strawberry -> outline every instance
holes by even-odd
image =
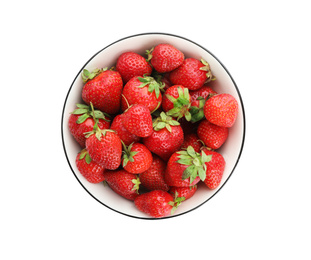
[[[140,194],[134,201],[134,203],[138,210],[139,210],[149,215],[154,218],[160,218],[168,216],[174,213],[177,208],[181,203],[184,199],[185,198],[179,198],[175,199],[172,195],[165,191],[161,190],[155,190],[142,194]]]
[[[138,104],[135,104],[131,106],[122,114],[122,123],[125,128],[131,133],[136,135],[137,136],[142,137],[146,137],[150,136],[153,132],[152,122],[152,118],[150,112],[148,108],[142,105]]]
[[[203,97],[205,101],[209,96],[211,94],[217,94],[217,92],[212,89],[212,88],[207,85],[204,85],[199,89],[191,91],[189,91],[189,93],[191,97],[191,102],[192,102],[196,101],[198,97]]]
[[[225,93],[222,94],[214,95],[205,102],[204,109],[204,114],[207,120],[216,125],[224,127],[232,127],[235,122],[238,112],[238,102],[232,95]]]
[[[144,57],[134,52],[125,52],[120,55],[117,60],[116,65],[116,69],[121,75],[123,82],[126,83],[132,78],[136,76],[150,75],[152,71],[150,64],[146,61]]]
[[[212,159],[208,162],[204,163],[206,164],[206,177],[204,181],[208,188],[213,189],[217,188],[221,182],[226,163],[223,157],[220,153],[205,148],[202,150],[202,154],[203,152],[208,156],[212,155]]]
[[[201,121],[197,130],[197,134],[200,140],[202,140],[204,144],[208,147],[212,149],[217,149],[221,147],[224,143],[228,137],[229,131],[230,130],[226,127],[218,126],[211,123],[205,119]]]
[[[181,85],[174,85],[170,87],[165,91],[165,95],[163,96],[162,105],[163,110],[169,115],[176,118],[177,118],[178,121],[181,117],[185,117],[187,121],[190,121],[191,117],[189,110],[191,102],[191,97],[190,97],[188,89],[184,87]]]
[[[105,170],[103,166],[94,162],[89,155],[86,149],[84,149],[80,152],[79,152],[76,158],[76,165],[80,173],[91,183],[99,183],[105,180],[103,173]]]
[[[202,141],[200,141],[200,139],[196,133],[190,133],[186,135],[185,135],[183,144],[182,145],[180,149],[182,150],[186,150],[188,146],[192,146],[195,151],[195,152],[199,153],[201,148],[203,145]]]
[[[122,165],[125,170],[131,173],[138,174],[143,172],[149,169],[152,163],[153,158],[151,153],[146,147],[146,146],[140,143],[133,143],[128,146],[128,147],[124,145],[124,152],[122,161]]]
[[[172,45],[163,43],[156,46],[150,50],[146,52],[148,56],[148,60],[156,71],[160,73],[164,73],[169,72],[175,69],[181,65],[183,63],[184,59],[184,54],[179,50],[173,46]]]
[[[121,100],[121,95],[123,86],[123,82],[120,74],[116,71],[109,70],[105,69],[97,69],[93,72],[89,72],[88,70],[84,69],[82,74],[83,82],[85,82],[82,91],[82,98],[86,104],[93,103],[94,107],[100,110],[109,114],[116,114],[120,110]]]
[[[107,129],[101,130],[97,127],[96,129],[86,134],[87,139],[86,142],[86,148],[89,154],[93,161],[97,163],[102,165],[106,169],[114,170],[118,168],[121,163],[122,147],[121,141],[119,137],[113,130]]]
[[[179,150],[184,140],[184,137],[182,129],[178,122],[172,119],[172,117],[168,116],[163,112],[161,112],[160,116],[153,120],[153,126],[154,130],[151,135],[143,139],[144,145],[152,152],[156,154],[161,157],[166,162],[175,151]]]
[[[134,142],[138,142],[142,139],[141,138],[131,133],[123,126],[122,122],[122,118],[121,114],[118,114],[113,120],[111,124],[110,129],[115,131],[125,145],[129,145]]]
[[[160,190],[167,191],[169,190],[169,186],[165,183],[164,176],[166,165],[166,163],[158,156],[154,154],[153,156],[153,160],[150,168],[144,172],[139,175],[140,179],[142,185],[149,190]]]
[[[197,190],[197,185],[193,185],[195,186],[183,187],[170,187],[169,193],[170,193],[174,196],[180,197],[184,197],[185,199],[186,200],[190,198],[194,195]]]
[[[151,112],[157,109],[160,105],[162,101],[162,95],[160,91],[161,86],[154,78],[150,76],[146,76],[142,77],[137,76],[129,80],[124,87],[122,92],[122,96],[121,105],[122,111],[126,110],[130,105],[136,104],[140,104],[146,106]]]
[[[85,132],[89,132],[93,130],[95,124],[95,120],[97,120],[97,126],[101,129],[109,129],[110,125],[109,115],[106,114],[98,110],[94,110],[92,113],[92,107],[84,104],[77,104],[77,108],[71,114],[69,118],[68,124],[70,133],[72,134],[74,138],[80,145],[84,149],[86,138],[84,134]]]
[[[204,60],[202,58],[201,61],[193,58],[188,58],[184,60],[183,64],[176,69],[171,72],[170,71],[170,76],[169,78],[171,82],[175,85],[182,85],[190,90],[196,90],[200,88],[206,83],[214,79],[211,72],[209,64]]]
[[[108,170],[104,172],[104,175],[106,183],[108,183],[109,187],[115,192],[121,196],[129,200],[135,200],[135,199],[139,194],[139,189],[140,181],[137,175],[130,173],[123,169],[119,169],[121,170],[116,170],[112,171]]]
[[[201,180],[204,181],[206,176],[206,167],[205,163],[211,160],[211,156],[207,156],[204,152],[198,153],[194,151],[193,147],[189,146],[186,151],[179,151],[174,153],[170,158],[167,164],[165,175],[165,181],[169,186],[182,187],[192,186],[196,184]]]

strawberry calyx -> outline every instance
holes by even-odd
[[[132,143],[128,146],[127,147],[121,139],[121,141],[123,148],[123,152],[122,150],[123,156],[123,162],[122,164],[124,168],[130,160],[130,162],[134,162],[134,158],[133,157],[139,152],[137,151],[133,151],[131,150],[134,143]]]
[[[90,164],[92,160],[87,150],[85,149],[83,149],[80,153],[79,160],[83,160],[84,159],[88,165],[89,164]]]
[[[77,108],[70,114],[79,115],[81,116],[77,119],[76,123],[79,124],[83,123],[86,119],[91,117],[95,120],[98,119],[102,119],[109,122],[111,120],[107,118],[111,117],[106,113],[103,112],[99,110],[94,110],[92,103],[89,104],[91,105],[81,104],[76,104]]]
[[[170,133],[172,130],[171,126],[175,126],[180,125],[180,123],[172,118],[172,117],[167,115],[165,112],[161,112],[159,117],[158,117],[153,120],[153,127],[155,131],[158,131],[164,128],[166,128]]]
[[[173,103],[174,107],[175,108],[173,108],[167,112],[167,114],[173,117],[177,118],[178,121],[181,117],[185,117],[187,121],[190,121],[191,119],[191,114],[189,111],[191,104],[189,100],[191,100],[190,97],[188,88],[185,88],[183,89],[179,87],[177,88],[178,94],[178,98],[174,98],[174,97],[168,94],[165,94],[166,97]]]
[[[171,215],[173,215],[176,210],[185,199],[185,197],[178,197],[178,193],[176,190],[174,197],[174,201],[171,201],[167,203],[173,207],[171,210]]]
[[[157,99],[158,97],[159,99],[160,91],[160,90],[164,88],[165,85],[161,82],[156,81],[153,77],[144,75],[143,77],[138,77],[138,79],[142,84],[138,86],[138,88],[142,88],[148,85],[148,90],[151,94],[154,91]]]
[[[89,80],[93,79],[97,76],[104,71],[105,71],[109,68],[105,67],[107,68],[103,68],[101,69],[97,68],[91,72],[86,69],[83,69],[82,73],[81,74],[83,82],[85,83]]]
[[[204,66],[199,69],[208,72],[206,73],[207,81],[206,79],[205,83],[209,83],[208,82],[216,80],[216,77],[212,74],[209,63],[202,58],[201,57],[201,62]]]
[[[132,189],[132,191],[136,191],[137,194],[139,194],[139,188],[141,183],[139,178],[136,174],[136,179],[132,179],[132,182],[134,185]]]
[[[146,60],[148,63],[152,58],[152,53],[154,49],[154,48],[153,46],[150,50],[146,50],[147,59]]]
[[[114,130],[110,129],[100,129],[95,123],[95,125],[92,131],[86,132],[84,134],[86,138],[88,138],[92,135],[95,134],[96,138],[100,141],[102,136],[106,136],[107,132],[115,132]]]
[[[177,162],[184,165],[188,165],[188,166],[184,171],[182,176],[182,180],[184,180],[188,178],[190,178],[190,184],[194,181],[197,176],[199,176],[202,181],[204,181],[206,177],[206,163],[210,161],[212,157],[212,155],[206,155],[204,151],[201,151],[201,154],[196,152],[192,146],[188,146],[186,150],[177,152],[180,155],[178,156],[179,160]]]

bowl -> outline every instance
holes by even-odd
[[[83,84],[81,76],[82,69],[87,69],[91,71],[97,68],[110,67],[114,66],[119,55],[127,51],[134,51],[144,56],[145,51],[158,44],[163,43],[167,43],[171,44],[182,51],[186,57],[192,57],[198,59],[204,58],[210,64],[213,75],[218,79],[210,84],[217,93],[228,93],[235,97],[239,105],[239,110],[237,118],[234,125],[229,130],[229,134],[228,138],[222,147],[216,151],[222,154],[226,162],[226,166],[221,183],[216,189],[212,190],[208,189],[204,183],[199,184],[198,190],[193,197],[183,202],[173,214],[165,218],[175,217],[189,212],[203,205],[221,190],[232,174],[240,158],[243,148],[245,133],[245,116],[243,102],[238,88],[231,75],[225,67],[210,51],[198,44],[190,40],[180,36],[164,33],[144,33],[124,38],[112,43],[101,50],[89,59],[77,74],[69,88],[64,104],[62,114],[61,129],[63,148],[70,168],[76,178],[83,188],[96,200],[103,205],[116,212],[131,217],[145,219],[154,219],[135,208],[134,202],[123,198],[114,192],[109,187],[105,187],[103,183],[93,184],[88,182],[79,172],[75,164],[76,156],[81,149],[70,133],[68,127],[68,121],[70,113],[75,109],[77,103],[83,103],[81,96]]]

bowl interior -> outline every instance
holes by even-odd
[[[173,45],[184,53],[186,57],[191,57],[199,59],[203,58],[210,64],[212,72],[216,76],[217,80],[211,83],[211,87],[219,93],[228,93],[234,96],[237,100],[239,104],[239,111],[237,119],[233,127],[230,128],[228,138],[224,145],[218,150],[223,156],[226,161],[226,165],[221,184],[216,190],[210,190],[203,184],[199,185],[197,192],[192,198],[182,203],[173,216],[177,216],[190,211],[201,205],[210,199],[225,183],[232,173],[238,161],[242,151],[244,140],[245,123],[243,105],[238,89],[230,75],[223,65],[207,50],[201,46],[187,39],[178,36],[166,34],[151,33],[132,36],[118,41],[106,47],[92,57],[83,67],[74,80],[68,92],[63,111],[62,124],[62,136],[65,153],[69,164],[73,172],[80,183],[90,195],[104,205],[118,212],[129,216],[141,218],[150,218],[136,209],[134,203],[119,196],[108,187],[105,187],[102,183],[98,184],[89,183],[79,172],[76,167],[75,162],[76,155],[81,149],[70,134],[67,124],[70,114],[75,108],[77,103],[82,103],[81,93],[83,84],[80,74],[84,68],[91,71],[96,68],[110,67],[114,66],[117,59],[120,54],[127,51],[134,51],[144,56],[146,50],[160,43],[168,43]]]

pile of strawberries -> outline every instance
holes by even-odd
[[[182,202],[192,197],[198,188],[198,182],[204,182],[209,189],[216,189],[221,181],[225,167],[225,160],[218,150],[228,138],[228,130],[235,122],[238,111],[238,103],[232,95],[224,93],[218,94],[207,83],[216,80],[207,61],[202,59],[186,58],[182,52],[170,44],[162,43],[145,52],[146,58],[136,52],[124,52],[118,58],[114,68],[97,69],[91,72],[85,69],[81,72],[83,81],[82,98],[85,104],[77,104],[77,108],[71,113],[68,122],[70,131],[74,138],[80,145],[81,149],[76,158],[76,165],[81,174],[91,183],[105,182],[115,192],[126,199],[133,201],[137,209],[155,218],[165,217],[173,213]]]

